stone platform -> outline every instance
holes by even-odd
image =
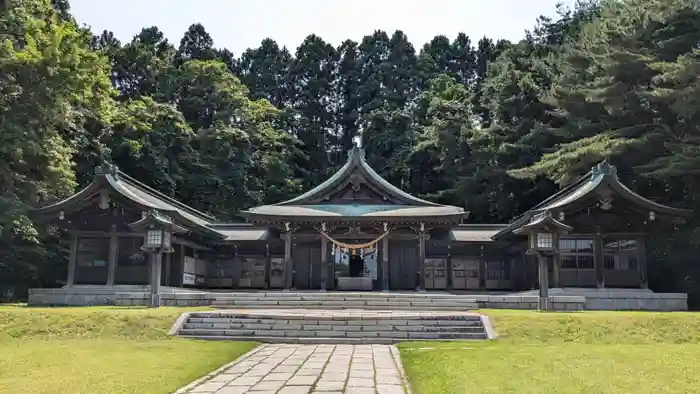
[[[173,326],[170,333],[174,335],[202,339],[235,340],[251,340],[268,343],[331,344],[389,344],[409,340],[472,340],[494,339],[495,335],[488,317],[479,314],[466,312],[412,311],[372,311],[357,309],[336,310],[300,309],[291,310],[287,309],[236,309],[224,311],[183,313]]]
[[[460,292],[451,293],[438,291],[420,292],[395,292],[289,291],[210,291],[198,289],[163,287],[161,291],[161,303],[165,306],[211,306],[222,309],[268,309],[334,309],[357,308],[369,310],[430,310],[463,311],[483,309],[537,309],[538,291],[485,293],[481,292]],[[564,288],[550,290],[550,306],[554,311],[614,310],[687,311],[687,295],[682,293],[655,293],[647,289],[598,289]],[[149,286],[89,286],[79,285],[71,287],[52,289],[30,289],[28,305],[39,306],[74,306],[95,305],[146,306],[149,298]]]
[[[687,302],[687,294],[683,293],[656,293],[648,289],[635,289],[613,288],[594,289],[582,288],[554,288],[549,290],[550,297],[579,297],[583,298],[585,304],[584,309],[589,310],[635,310],[658,311],[684,311],[688,309]],[[519,293],[519,295],[526,296],[536,296],[538,293],[537,289],[532,291]]]

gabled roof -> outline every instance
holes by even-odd
[[[221,239],[221,234],[208,227],[217,219],[186,205],[142,183],[120,171],[115,165],[106,164],[96,167],[94,180],[85,188],[68,198],[48,206],[34,210],[34,214],[41,216],[47,216],[57,214],[61,211],[71,211],[82,205],[86,201],[99,194],[102,190],[106,189],[131,201],[146,211],[153,209],[168,215],[187,228],[200,230]]]
[[[365,159],[365,151],[358,146],[354,146],[348,153],[348,159],[346,163],[343,167],[327,180],[311,190],[295,198],[272,205],[278,206],[299,205],[305,205],[311,203],[315,200],[321,198],[341,185],[354,173],[358,171],[363,175],[365,179],[387,195],[394,197],[406,205],[429,206],[441,206],[441,205],[418,198],[407,193],[394,186],[383,178],[372,169]]]
[[[384,179],[372,169],[365,159],[365,152],[358,145],[348,152],[348,159],[344,166],[327,180],[311,190],[295,198],[275,204],[256,207],[240,212],[243,216],[262,220],[273,219],[277,217],[330,218],[336,217],[370,218],[375,219],[383,218],[420,217],[452,217],[456,220],[468,216],[468,212],[464,212],[464,208],[438,204],[415,197],[399,189]],[[369,204],[357,203],[337,204],[326,199],[330,195],[349,183],[361,182],[366,184],[379,194],[383,196],[386,203],[379,204],[375,203]]]
[[[524,225],[534,218],[538,214],[546,211],[555,212],[565,211],[576,203],[593,197],[598,198],[611,193],[618,198],[634,206],[662,215],[673,217],[686,218],[691,215],[693,211],[670,207],[649,200],[630,189],[619,180],[616,167],[611,165],[607,161],[603,161],[591,169],[588,173],[523,214],[494,236],[494,238],[510,233],[515,229]]]

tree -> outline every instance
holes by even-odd
[[[37,244],[43,236],[26,215],[28,208],[71,195],[75,187],[74,156],[79,148],[90,143],[98,128],[109,122],[113,109],[112,93],[109,77],[109,65],[106,58],[90,49],[91,36],[88,32],[78,29],[73,21],[58,15],[49,0],[19,0],[10,2],[0,17],[0,163],[4,170],[0,176],[0,243],[13,247],[3,247],[0,253],[0,269],[19,283],[37,279],[36,263],[46,251]]]

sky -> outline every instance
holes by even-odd
[[[178,45],[183,34],[192,23],[202,23],[212,37],[217,48],[227,48],[238,56],[248,48],[255,47],[265,38],[271,38],[294,52],[306,36],[313,33],[336,46],[348,38],[357,41],[379,29],[392,33],[401,29],[417,49],[440,33],[452,39],[460,32],[464,32],[475,42],[483,36],[516,40],[522,38],[526,29],[532,29],[538,15],[555,16],[556,0],[256,0],[120,0],[118,4],[101,0],[70,0],[71,10],[79,23],[90,26],[95,34],[110,29],[121,42],[129,41],[144,27],[157,26],[173,44]],[[572,4],[573,0],[563,0],[564,4]]]

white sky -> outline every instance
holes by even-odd
[[[346,39],[360,40],[377,29],[385,30],[390,34],[399,29],[404,31],[417,50],[439,33],[453,38],[460,32],[465,32],[475,43],[484,35],[494,39],[504,38],[514,40],[522,38],[525,30],[533,28],[537,15],[553,16],[557,0],[320,0],[125,0],[114,2],[99,0],[70,0],[72,12],[79,22],[91,26],[95,34],[110,29],[121,42],[129,41],[144,27],[157,26],[176,47],[183,34],[192,23],[202,23],[213,39],[217,48],[228,48],[237,56],[250,47],[256,47],[265,38],[270,37],[293,52],[308,34],[314,33],[336,46]],[[572,4],[573,0],[564,0],[564,4]]]

